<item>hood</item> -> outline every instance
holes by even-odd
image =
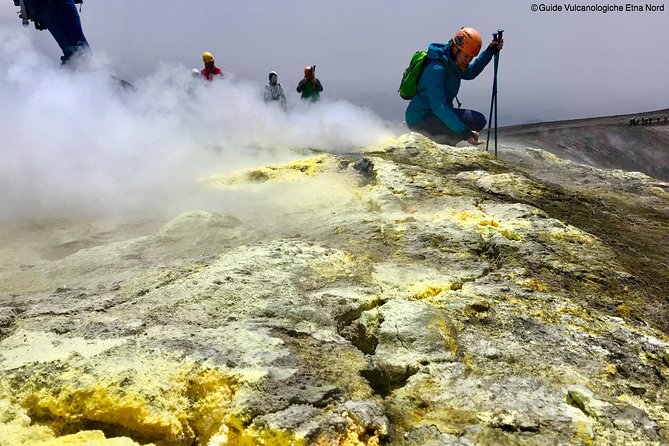
[[[428,59],[440,59],[451,60],[450,52],[451,40],[447,43],[432,43],[428,46],[427,55]]]
[[[427,59],[439,59],[443,61],[447,66],[450,66],[459,70],[456,63],[451,57],[450,46],[451,48],[452,40],[447,43],[432,43],[428,46],[427,55]]]

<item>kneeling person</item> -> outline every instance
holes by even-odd
[[[405,115],[406,123],[411,130],[423,134],[438,143],[454,145],[463,140],[473,145],[481,144],[478,132],[486,126],[485,116],[477,111],[457,108],[453,108],[452,102],[457,95],[462,79],[471,80],[478,76],[490,61],[503,48],[503,40],[493,40],[486,49],[479,55],[482,44],[481,35],[474,28],[461,28],[447,44],[435,43],[429,45],[425,69],[417,84],[417,93],[408,105]]]

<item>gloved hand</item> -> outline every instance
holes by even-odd
[[[503,37],[502,39],[498,40],[494,40],[489,44],[488,48],[492,53],[496,55],[500,52],[503,47],[504,41]]]

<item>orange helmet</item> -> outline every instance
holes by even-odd
[[[311,73],[313,70],[312,66],[306,66],[304,69],[304,73],[305,75]]]
[[[452,40],[454,45],[460,50],[466,54],[473,57],[477,56],[480,51],[482,44],[482,37],[476,29],[469,27],[464,27],[458,30]]]

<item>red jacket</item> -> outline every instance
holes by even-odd
[[[201,70],[201,74],[202,78],[207,79],[205,80],[212,81],[214,78],[214,76],[218,76],[223,77],[223,73],[221,69],[218,67],[214,67],[213,71],[209,71],[205,68]]]

